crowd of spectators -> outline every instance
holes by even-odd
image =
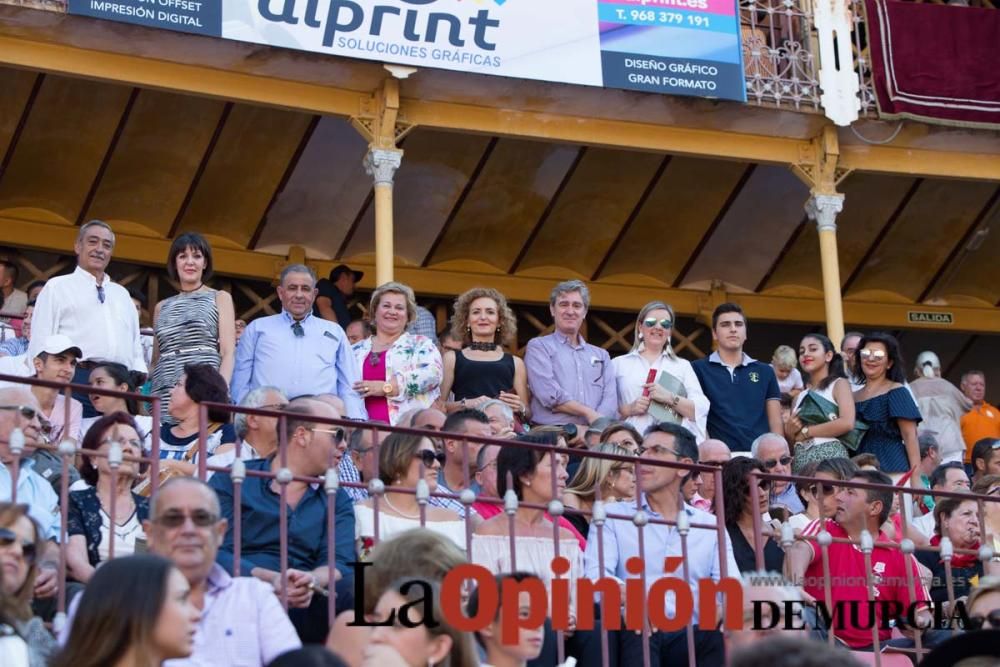
[[[212,248],[199,233],[184,233],[172,243],[167,268],[179,292],[154,306],[151,357],[144,352],[136,303],[106,272],[116,241],[110,225],[92,220],[78,231],[76,270],[20,293],[16,264],[0,261],[0,294],[23,314],[0,356],[0,442],[0,663],[7,665],[280,665],[284,664],[553,666],[571,657],[580,665],[734,665],[758,645],[835,638],[830,665],[856,651],[946,649],[951,632],[932,627],[934,604],[962,618],[965,632],[1000,627],[1000,558],[1000,507],[987,499],[1000,496],[1000,410],[986,402],[984,373],[967,371],[958,389],[943,378],[936,354],[921,353],[909,379],[900,345],[889,333],[848,333],[839,344],[816,332],[761,363],[744,352],[750,324],[738,304],[724,302],[711,316],[714,352],[692,363],[678,356],[671,344],[675,313],[668,303],[651,301],[636,314],[631,351],[614,359],[582,333],[591,299],[587,285],[574,279],[554,286],[550,301],[552,332],[529,340],[523,360],[514,354],[518,324],[502,292],[476,287],[456,297],[450,329],[440,338],[408,285],[391,281],[374,289],[363,320],[348,309],[361,273],[341,264],[320,282],[306,265],[285,266],[277,286],[280,314],[238,321],[229,293],[211,288]],[[734,631],[703,617],[702,588],[728,577],[743,584],[745,610],[780,615],[779,603],[848,605],[851,624],[801,612],[802,625]],[[451,626],[442,592],[447,574],[472,563],[493,578],[462,589],[461,608],[485,623],[474,635]],[[578,597],[579,583],[607,581],[596,598]],[[502,641],[513,618],[523,620],[516,643]],[[639,615],[629,609],[637,589],[649,598]],[[530,593],[532,581],[548,594],[542,607]],[[483,586],[505,592],[493,608]],[[693,605],[663,581],[682,583]],[[665,629],[660,619],[680,619],[680,627]],[[61,385],[80,385],[71,399]]]

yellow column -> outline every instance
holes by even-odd
[[[805,207],[808,217],[816,222],[818,229],[827,329],[828,336],[838,349],[845,332],[836,232],[836,216],[843,209],[844,194],[813,194],[807,202]]]
[[[395,171],[401,165],[402,151],[397,149],[378,148],[372,145],[365,157],[364,165],[367,172],[374,179],[376,286],[393,280],[393,262],[394,258],[393,239],[393,183]]]

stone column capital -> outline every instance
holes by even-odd
[[[843,194],[813,194],[807,201],[805,205],[805,211],[810,220],[815,221],[819,231],[827,230],[836,231],[836,217],[842,210],[845,197]]]
[[[401,163],[403,151],[396,149],[372,148],[366,154],[363,162],[366,172],[373,177],[374,185],[393,185],[394,175]]]

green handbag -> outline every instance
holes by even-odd
[[[839,408],[837,404],[812,391],[808,391],[803,399],[799,410],[796,415],[804,425],[814,425],[826,423],[839,418]],[[854,429],[838,438],[845,447],[852,452],[857,450],[869,426],[862,421],[856,419]]]

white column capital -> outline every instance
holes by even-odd
[[[845,197],[843,194],[814,194],[806,201],[805,210],[808,217],[816,222],[819,231],[828,230],[836,231],[836,217],[842,210]]]
[[[374,185],[393,185],[394,175],[401,163],[403,151],[396,149],[385,149],[372,147],[366,154],[363,162],[366,172],[373,177]]]

